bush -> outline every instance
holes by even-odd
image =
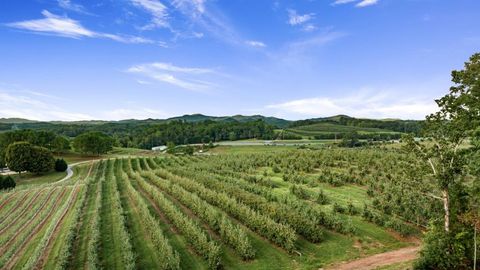
[[[63,172],[67,170],[68,166],[67,162],[63,159],[57,159],[55,162],[55,171],[59,172]]]
[[[5,176],[7,177],[0,176],[0,190],[7,189],[12,189],[16,187],[16,184],[14,180],[11,176]]]
[[[471,269],[473,264],[470,258],[473,253],[473,248],[471,244],[472,233],[467,231],[451,232],[446,234],[440,226],[434,226],[426,235],[423,248],[420,253],[420,257],[414,266],[414,269],[433,269],[443,270],[452,269]]]
[[[335,202],[333,205],[333,211],[337,213],[345,213],[346,211],[346,209],[342,206]]]
[[[317,200],[317,203],[321,205],[325,205],[329,203],[329,200],[327,196],[323,191],[324,190],[320,190],[320,194],[319,192],[316,202]]]

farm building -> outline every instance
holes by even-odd
[[[167,148],[167,146],[163,145],[161,146],[156,146],[151,148],[152,151],[165,151]]]

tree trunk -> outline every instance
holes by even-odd
[[[449,196],[448,189],[444,189],[442,192],[442,197],[444,206],[445,224],[445,230],[448,234],[450,227],[450,220],[449,201]]]
[[[475,222],[474,229],[474,268],[472,269],[476,270],[477,254],[477,241],[476,237],[477,233],[477,225]]]

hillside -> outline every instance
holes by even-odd
[[[173,117],[166,120],[166,121],[170,121],[179,120],[189,122],[199,122],[209,120],[213,121],[226,122],[235,122],[235,121],[244,123],[245,122],[249,122],[253,121],[262,120],[266,123],[277,127],[282,128],[286,127],[292,122],[287,120],[279,118],[273,117],[268,117],[260,115],[244,116],[245,115],[223,116],[209,116],[201,114],[193,114],[191,115],[185,115],[177,117]]]

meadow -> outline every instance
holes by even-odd
[[[119,156],[109,155],[74,167],[74,176],[67,181],[55,182],[55,174],[51,181],[42,180],[19,186],[13,191],[0,193],[0,222],[1,238],[0,267],[7,269],[80,269],[276,269],[316,269],[341,262],[414,245],[422,227],[400,219],[394,210],[387,214],[381,208],[377,197],[371,196],[372,178],[386,186],[389,180],[377,166],[397,160],[402,156],[393,150],[379,149],[350,150],[338,149],[303,150],[292,147],[263,147],[263,151],[255,151],[260,146],[246,147],[242,150],[237,147],[226,147],[208,155],[194,156],[152,155],[126,150],[116,150]],[[125,157],[126,153],[137,156]]]

